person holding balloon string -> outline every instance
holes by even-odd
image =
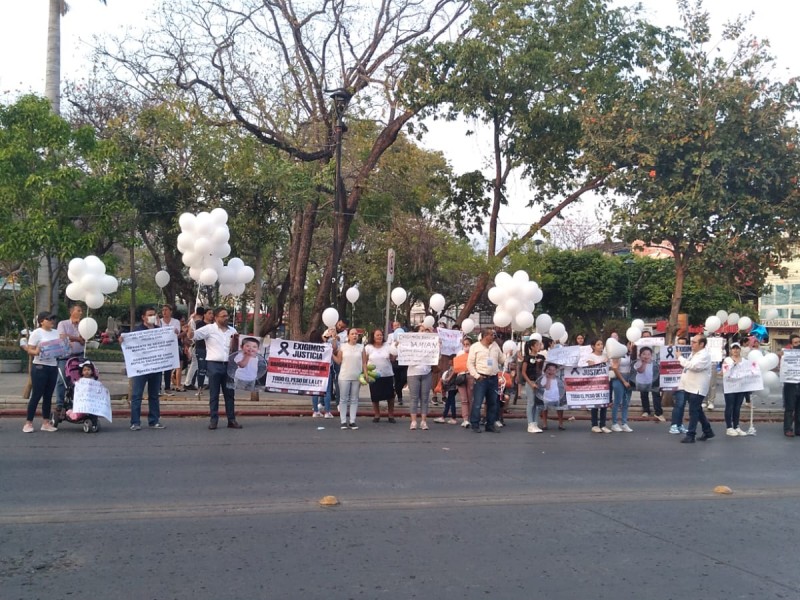
[[[364,349],[364,358],[367,363],[368,377],[370,372],[376,373],[374,381],[367,381],[369,388],[371,401],[373,406],[373,423],[379,422],[381,417],[380,408],[380,402],[387,401],[387,414],[389,423],[396,423],[394,412],[394,379],[393,364],[397,356],[397,348],[392,344],[385,341],[384,333],[380,328],[376,328],[369,335],[368,342]]]

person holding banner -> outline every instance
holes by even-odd
[[[376,367],[377,380],[369,384],[370,395],[373,407],[373,422],[378,423],[380,419],[380,401],[386,401],[388,405],[388,423],[396,423],[394,412],[394,381],[392,363],[397,357],[397,349],[391,344],[384,342],[384,332],[379,328],[372,331],[369,336],[368,343],[364,349],[366,362]]]
[[[689,404],[690,418],[687,433],[680,443],[695,443],[697,423],[700,423],[703,433],[698,439],[703,442],[715,436],[708,420],[703,411],[702,402],[709,389],[712,374],[711,370],[712,366],[710,354],[706,348],[707,340],[704,335],[695,335],[691,340],[691,353],[689,357],[679,356],[679,361],[684,370],[679,383],[679,389],[684,391],[686,399]]]
[[[592,427],[591,431],[595,433],[612,433],[612,430],[606,426],[608,403],[599,407],[592,407],[590,410]],[[604,343],[600,338],[592,341],[590,345],[592,350],[591,354],[586,359],[586,364],[590,366],[607,363],[608,359],[604,350]]]
[[[399,365],[396,361],[393,365],[394,375],[394,384],[395,396],[399,406],[403,406],[403,390],[407,383],[407,365]],[[395,320],[392,325],[392,334],[391,332],[392,343],[396,349],[399,342],[399,336],[406,332],[399,321]]]
[[[417,430],[417,417],[421,415],[420,430],[428,430],[427,415],[429,408],[431,387],[432,387],[432,364],[410,364],[407,370],[407,377],[410,400],[410,430]],[[432,329],[420,324],[415,330],[416,333],[432,333]],[[440,343],[439,339],[436,343]]]
[[[736,369],[742,366],[741,346],[739,342],[735,342],[730,345],[730,356],[726,357],[723,362],[723,373],[729,376],[723,378],[723,389],[725,404],[726,435],[734,437],[739,436],[747,436],[747,432],[743,431],[739,426],[741,407],[745,397],[745,392],[739,391],[733,392],[728,390],[729,384],[729,379],[733,376]]]
[[[480,419],[482,404],[486,400],[486,419],[485,432],[500,433],[499,429],[494,425],[498,420],[497,374],[504,363],[504,356],[502,350],[495,341],[496,336],[494,330],[488,329],[482,333],[480,341],[471,346],[467,361],[469,372],[475,381],[473,391],[473,402],[470,415],[470,422],[471,430],[475,433],[480,433]]]
[[[160,393],[162,372],[158,371],[132,377],[132,385],[130,425],[130,431],[141,431],[141,407],[145,386],[148,390],[148,425],[154,429],[162,429],[166,427],[160,423]],[[153,330],[159,326],[155,308],[148,307],[143,310],[141,323],[134,328],[133,332]],[[120,335],[121,341],[124,344],[124,335]]]
[[[538,353],[542,346],[539,340],[532,338],[525,345],[523,351],[523,363],[521,371],[523,380],[525,383],[526,401],[527,433],[541,433],[542,431],[538,425],[538,416],[543,407],[544,403],[542,398],[536,396],[537,386],[537,381],[544,371],[545,357]]]
[[[339,409],[341,426],[342,430],[357,430],[356,418],[357,414],[360,388],[359,376],[363,374],[366,379],[367,367],[367,361],[363,346],[358,343],[359,331],[355,328],[351,328],[347,333],[347,343],[341,344],[338,338],[334,338],[333,348],[334,352],[333,359],[340,368],[338,378],[340,396],[339,401]]]
[[[784,379],[782,392],[784,405],[784,435],[787,437],[800,437],[800,383],[796,378],[793,377]],[[790,337],[790,346],[786,350],[791,352],[795,357],[800,350],[800,335],[793,333]],[[783,352],[782,361],[786,361],[786,354]],[[782,363],[782,376],[784,373],[784,366]]]
[[[671,415],[671,425],[668,433],[674,435],[685,434],[687,430],[683,423],[686,403],[685,392],[679,389],[673,393],[673,407]],[[684,335],[677,337],[676,346],[688,346],[688,340]]]
[[[208,426],[208,430],[216,430],[218,426],[219,396],[221,390],[224,398],[228,428],[239,429],[243,427],[236,421],[234,390],[226,385],[228,376],[227,370],[232,338],[237,334],[236,329],[228,325],[228,311],[223,307],[218,307],[213,310],[214,323],[189,333],[196,340],[205,340],[206,346],[206,367],[208,376],[210,419]]]
[[[661,401],[661,394],[659,390],[660,382],[659,366],[653,361],[653,351],[651,347],[647,346],[641,346],[638,351],[638,359],[634,364],[636,388],[640,391],[641,402],[643,411],[641,416],[645,418],[655,416],[660,422],[665,422]],[[651,392],[653,401],[653,410],[651,413],[650,404],[650,396]]]
[[[50,423],[52,398],[58,377],[57,357],[48,355],[44,348],[49,343],[56,342],[62,337],[54,327],[54,323],[58,316],[46,311],[38,314],[37,319],[39,327],[32,332],[28,339],[26,350],[29,355],[33,357],[31,376],[32,387],[27,409],[26,421],[22,430],[25,434],[34,432],[33,420],[40,400],[42,400],[42,414],[43,422],[40,430],[47,432],[54,432],[58,429]]]

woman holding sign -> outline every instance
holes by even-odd
[[[56,386],[58,375],[57,356],[50,356],[43,352],[43,347],[49,343],[59,340],[60,335],[53,327],[57,317],[47,312],[41,312],[38,316],[39,327],[31,333],[26,348],[27,353],[34,358],[31,373],[32,390],[28,404],[26,420],[23,429],[24,434],[34,432],[33,420],[40,400],[42,400],[42,411],[43,423],[40,430],[48,432],[54,432],[58,429],[50,423],[52,396]]]
[[[741,407],[745,397],[745,392],[733,392],[728,390],[729,381],[734,375],[735,370],[742,368],[741,346],[737,341],[730,345],[730,356],[726,357],[723,362],[723,372],[729,376],[723,378],[723,388],[725,403],[725,410],[724,414],[726,423],[726,436],[748,436],[747,432],[743,431],[739,426]]]
[[[339,407],[341,426],[342,430],[352,429],[357,431],[356,419],[360,387],[359,376],[363,374],[366,379],[367,367],[366,355],[362,345],[358,343],[359,331],[353,327],[347,332],[347,343],[341,343],[334,337],[334,352],[333,359],[340,367],[338,381],[340,394]]]

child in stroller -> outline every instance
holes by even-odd
[[[100,426],[97,415],[77,413],[72,410],[75,389],[75,385],[80,378],[98,379],[99,374],[94,364],[89,360],[82,357],[72,357],[67,361],[63,375],[59,371],[59,376],[63,377],[66,390],[64,406],[60,411],[54,411],[51,422],[56,427],[63,421],[82,425],[85,433],[94,433],[100,430]]]

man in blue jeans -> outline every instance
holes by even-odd
[[[702,402],[709,390],[712,373],[712,366],[710,354],[706,348],[707,341],[705,335],[696,335],[691,340],[692,354],[688,357],[679,356],[679,360],[684,370],[680,380],[679,389],[683,391],[689,405],[690,419],[686,437],[681,440],[682,443],[694,443],[698,422],[701,426],[703,434],[699,437],[699,441],[705,441],[715,437],[708,420],[703,411]]]
[[[673,408],[671,418],[671,425],[669,431],[670,434],[685,434],[687,430],[683,424],[686,400],[684,391],[679,389],[673,393]],[[676,339],[676,346],[689,346],[686,336],[681,336]]]
[[[130,431],[141,431],[141,407],[145,386],[148,390],[148,426],[153,429],[162,429],[166,427],[160,423],[160,384],[162,371],[132,377],[132,385]],[[159,327],[155,307],[144,308],[142,315],[142,322],[133,329],[134,332],[152,330]],[[124,344],[124,334],[120,338]]]
[[[504,362],[504,356],[502,350],[495,340],[495,332],[491,329],[487,329],[483,333],[479,342],[471,345],[466,366],[474,380],[473,395],[473,403],[470,415],[470,424],[472,432],[481,433],[480,422],[481,407],[485,398],[486,404],[486,422],[485,431],[499,433],[496,423],[498,419],[498,385],[497,374],[500,370]]]

